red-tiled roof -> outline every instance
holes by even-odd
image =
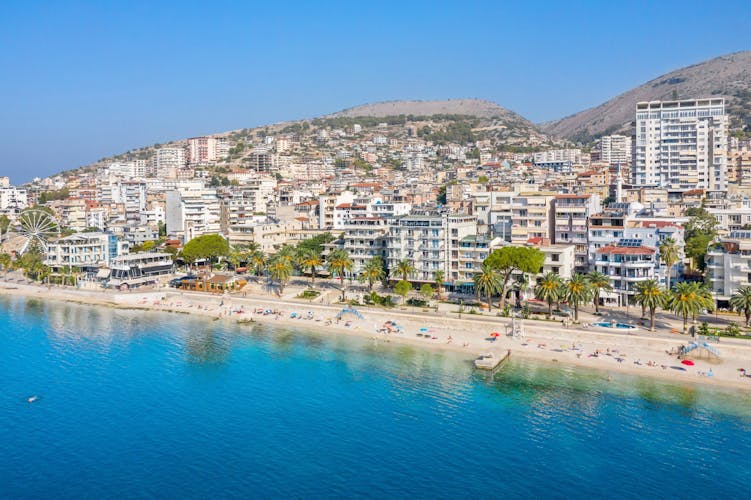
[[[527,243],[532,244],[539,245],[543,242],[543,238],[541,237],[532,237],[527,240]]]

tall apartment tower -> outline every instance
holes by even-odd
[[[712,191],[723,191],[727,189],[727,152],[728,122],[724,98],[669,101],[638,102],[636,108],[636,126],[632,181],[635,186],[658,186],[677,192],[700,188]]]
[[[632,157],[632,142],[631,137],[620,135],[609,135],[601,137],[599,145],[600,147],[600,161],[608,163],[612,165],[631,165]]]

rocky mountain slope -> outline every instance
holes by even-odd
[[[349,108],[329,116],[355,117],[360,116],[380,117],[402,115],[427,116],[443,114],[463,115],[489,119],[493,118],[520,123],[534,128],[533,124],[521,116],[490,101],[477,99],[451,99],[447,100],[404,100],[373,103]]]
[[[670,72],[622,94],[602,104],[556,121],[541,124],[541,128],[546,134],[577,141],[587,141],[595,137],[628,129],[630,123],[634,120],[635,104],[640,101],[683,99],[709,97],[725,97],[733,121],[731,125],[738,127],[751,127],[751,50],[722,56]]]

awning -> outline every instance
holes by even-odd
[[[108,269],[99,269],[96,276],[99,279],[101,279],[109,277],[110,273],[110,270]]]

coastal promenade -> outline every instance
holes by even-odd
[[[398,343],[419,348],[452,350],[472,359],[484,353],[511,350],[512,356],[599,369],[607,379],[625,373],[673,380],[679,382],[710,384],[751,390],[751,378],[739,369],[751,369],[751,340],[723,338],[716,346],[721,352],[720,359],[704,356],[691,358],[695,364],[687,367],[674,355],[668,354],[691,341],[690,336],[672,333],[673,327],[663,328],[653,334],[643,328],[627,333],[614,333],[593,327],[585,328],[572,325],[566,328],[559,321],[523,320],[523,335],[512,335],[512,320],[507,318],[456,313],[455,308],[429,312],[408,308],[387,309],[366,307],[356,307],[362,318],[347,312],[336,316],[349,306],[333,303],[329,304],[288,297],[280,298],[251,289],[248,294],[216,295],[199,292],[182,292],[167,288],[126,292],[106,290],[86,290],[69,287],[51,287],[13,281],[0,281],[0,293],[110,307],[196,314],[214,319],[243,323],[242,327],[250,328],[257,324],[299,329],[330,335],[355,335],[379,342]]]

